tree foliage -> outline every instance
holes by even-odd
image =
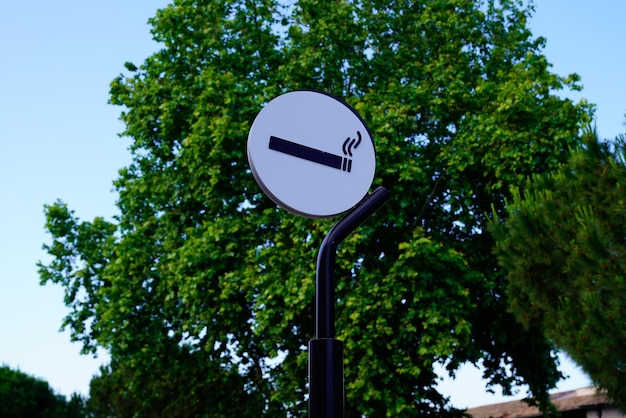
[[[80,395],[74,394],[68,401],[64,396],[55,394],[47,382],[17,370],[12,369],[3,364],[0,368],[0,417],[7,418],[21,418],[25,417],[40,418],[80,418],[88,416],[85,409],[85,401]]]
[[[572,153],[568,161],[554,173],[533,178],[523,192],[517,190],[508,209],[509,217],[502,226],[496,224],[492,228],[498,237],[497,250],[501,263],[508,270],[508,290],[512,311],[525,324],[539,324],[546,335],[571,356],[609,396],[626,408],[626,357],[622,349],[626,343],[626,317],[623,310],[623,298],[626,293],[626,254],[624,218],[626,214],[625,190],[626,186],[626,136],[613,143],[599,142],[595,134],[589,131],[583,146]]]
[[[337,333],[345,343],[347,416],[396,417],[454,413],[438,389],[433,364],[444,364],[452,375],[462,362],[483,363],[490,383],[508,390],[526,383],[545,408],[547,391],[559,377],[551,345],[537,329],[525,329],[508,313],[503,276],[491,254],[493,242],[484,230],[491,207],[503,215],[508,191],[532,173],[553,170],[573,143],[589,109],[553,94],[562,88],[576,88],[576,78],[553,75],[541,51],[543,39],[533,37],[526,25],[532,9],[517,1],[432,0],[418,1],[343,0],[282,2],[267,0],[177,0],[151,19],[153,36],[163,47],[139,66],[127,63],[127,71],[111,83],[111,103],[121,106],[133,160],[115,180],[120,215],[114,220],[80,221],[62,201],[46,207],[52,263],[39,265],[42,282],[60,283],[66,290],[66,302],[72,309],[65,322],[88,352],[101,345],[112,354],[111,374],[139,415],[158,403],[163,409],[192,398],[200,404],[188,415],[233,416],[305,416],[307,341],[313,337],[313,301],[316,252],[333,220],[310,220],[285,213],[261,193],[246,162],[245,145],[250,125],[264,104],[278,94],[296,89],[318,89],[341,98],[354,107],[368,123],[377,148],[378,169],[375,182],[392,190],[392,201],[341,245],[337,262]]]

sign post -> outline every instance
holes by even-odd
[[[379,187],[370,194],[352,211],[333,226],[322,243],[318,255],[316,281],[316,313],[315,317],[316,325],[316,338],[309,342],[309,418],[344,418],[343,354],[343,346],[340,340],[335,339],[334,316],[335,292],[335,278],[334,273],[336,250],[339,244],[351,233],[389,200],[389,191],[383,187]]]
[[[309,418],[344,418],[343,343],[335,338],[334,321],[335,293],[334,267],[337,246],[355,229],[388,201],[390,192],[382,186],[369,194],[375,171],[375,149],[370,133],[361,117],[347,104],[329,95],[314,91],[294,91],[277,97],[269,102],[256,117],[248,137],[247,153],[253,175],[264,192],[276,203],[287,210],[301,216],[315,218],[332,217],[358,206],[333,226],[321,245],[317,261],[315,315],[315,338],[309,342]]]

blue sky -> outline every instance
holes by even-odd
[[[61,0],[54,2],[22,0],[0,2],[0,194],[2,203],[0,207],[0,362],[47,380],[54,389],[64,394],[88,391],[88,382],[106,357],[79,356],[80,346],[69,342],[69,332],[59,333],[61,321],[67,311],[63,304],[62,290],[55,286],[39,286],[35,263],[46,259],[40,245],[49,240],[44,231],[43,205],[60,199],[68,203],[81,219],[91,219],[95,216],[111,217],[116,211],[112,182],[118,170],[129,163],[128,140],[116,136],[123,128],[118,119],[120,109],[107,104],[109,82],[123,70],[123,62],[131,61],[138,65],[159,46],[151,41],[147,19],[168,2],[164,0],[108,0],[104,2]],[[622,31],[626,5],[623,0],[545,0],[539,4],[531,26],[535,34],[547,37],[548,43],[545,52],[556,73],[564,75],[575,72],[582,76],[583,93],[571,97],[584,97],[597,105],[597,124],[600,135],[609,138],[626,131],[623,124],[626,111],[626,46]],[[486,394],[477,370],[467,366],[455,382],[445,381],[441,386],[457,406],[470,406],[499,401],[501,397]],[[565,370],[573,376],[559,387],[569,389],[586,385],[588,379],[569,364]]]

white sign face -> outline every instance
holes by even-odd
[[[371,136],[365,124],[353,108],[328,94],[312,91],[294,91],[277,97],[269,102],[256,117],[249,133],[247,148],[247,154],[254,177],[262,189],[273,201],[289,211],[302,216],[317,218],[337,215],[354,207],[367,193],[373,181],[375,170],[375,150]]]

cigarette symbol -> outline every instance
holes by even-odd
[[[270,136],[269,149],[270,149],[303,159],[347,172],[351,172],[352,162],[351,158],[344,157],[313,148],[274,136]],[[344,155],[352,157],[352,150],[357,148],[361,141],[361,133],[357,131],[358,139],[351,139],[349,136],[344,142],[342,148]]]

